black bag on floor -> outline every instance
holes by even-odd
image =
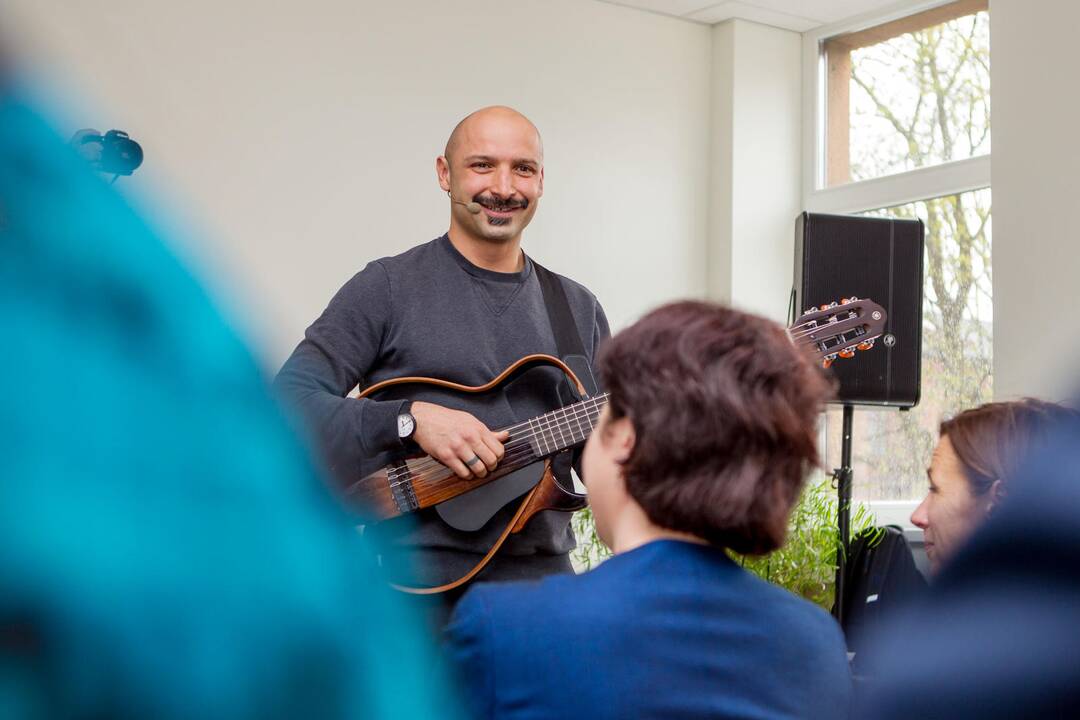
[[[916,567],[911,549],[901,528],[894,524],[877,528],[869,528],[853,538],[849,546],[847,563],[845,568],[844,615],[842,625],[849,653],[853,653],[852,668],[856,674],[866,674],[872,670],[859,664],[860,651],[864,649],[867,637],[877,631],[895,610],[921,597],[927,587],[926,580]]]

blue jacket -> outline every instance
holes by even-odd
[[[667,540],[650,543],[610,559],[595,570],[578,576],[553,576],[534,583],[478,585],[463,598],[447,631],[449,654],[457,665],[479,718],[620,718],[845,718],[852,690],[842,635],[834,620],[821,609],[744,571],[717,548]]]

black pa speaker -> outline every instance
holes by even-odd
[[[794,284],[795,310],[801,312],[853,296],[874,301],[885,309],[887,317],[884,333],[869,350],[856,353],[854,357],[837,359],[830,368],[838,382],[837,403],[890,406],[909,408],[917,404],[920,397],[923,277],[924,227],[921,220],[804,213],[796,221]]]

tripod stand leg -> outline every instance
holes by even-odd
[[[851,465],[853,406],[844,404],[843,411],[841,457],[841,467],[833,472],[837,482],[838,504],[838,548],[833,613],[839,623],[843,624],[844,610],[845,573],[850,537],[850,513],[853,473]]]

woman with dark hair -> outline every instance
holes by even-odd
[[[929,492],[911,516],[912,523],[924,531],[925,546],[932,573],[936,574],[992,512],[1005,495],[1008,479],[1020,469],[1020,464],[1031,451],[1056,425],[1075,413],[1061,405],[1030,398],[1017,401],[990,403],[965,411],[940,424],[940,438],[928,469]]]
[[[584,471],[597,530],[616,555],[591,572],[576,576],[554,576],[532,584],[477,585],[463,598],[448,629],[449,651],[460,667],[478,718],[845,718],[851,685],[842,636],[834,620],[819,608],[745,572],[725,552],[765,553],[781,545],[807,470],[818,463],[815,426],[830,388],[816,364],[794,347],[782,327],[763,319],[710,303],[684,302],[661,307],[610,340],[602,349],[597,366],[610,395],[584,451]]]

